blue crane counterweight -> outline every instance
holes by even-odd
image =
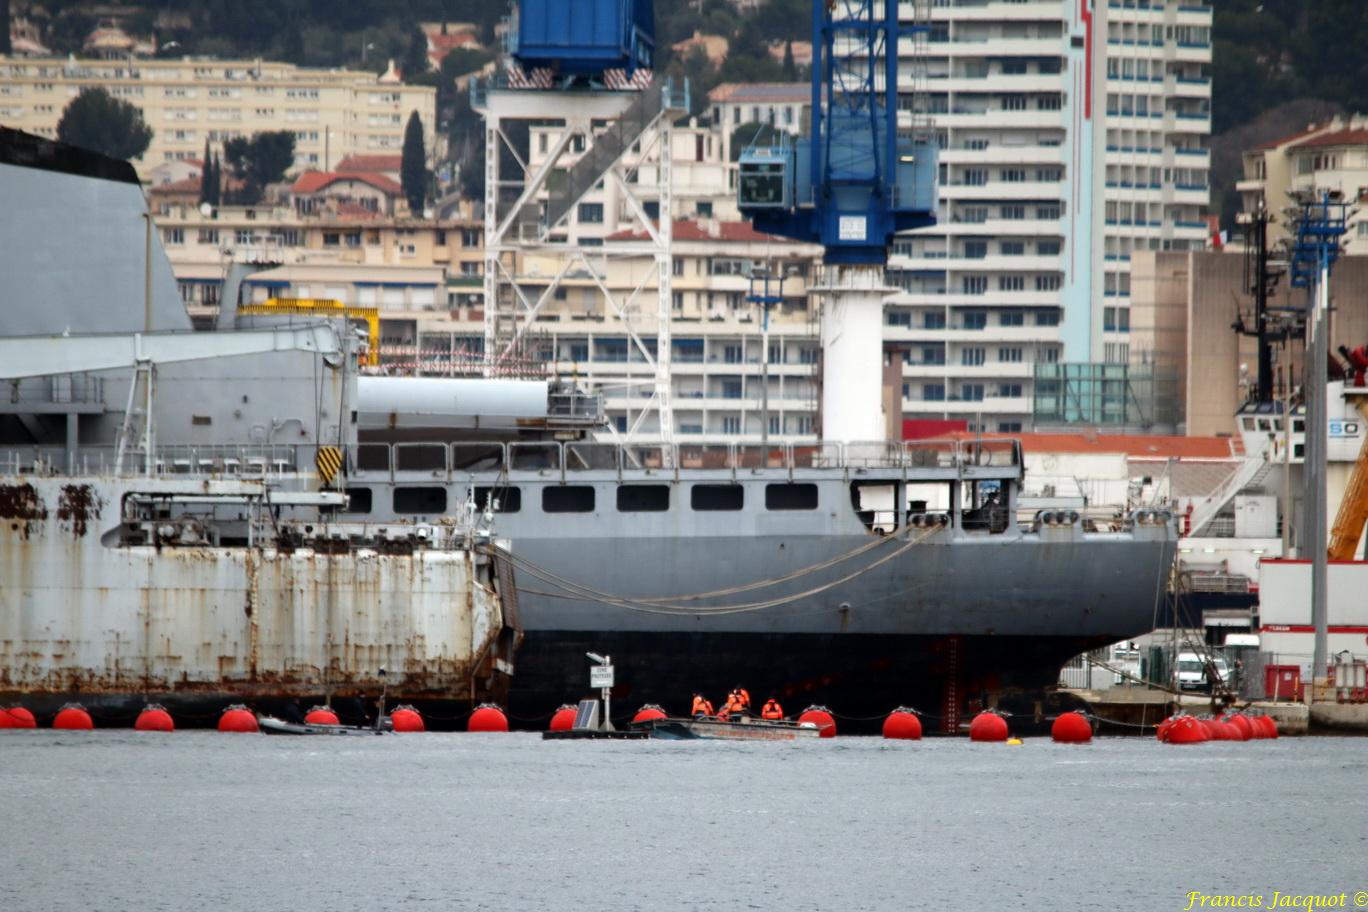
[[[739,161],[738,206],[760,231],[823,244],[827,264],[884,264],[893,234],[934,224],[936,204],[936,150],[933,142],[898,132],[899,3],[870,0],[814,0],[811,130],[805,138],[747,149]]]
[[[566,76],[599,76],[607,70],[620,69],[628,73],[652,67],[655,42],[652,0],[520,0],[512,54],[526,69],[547,68]]]

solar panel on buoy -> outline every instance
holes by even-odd
[[[578,730],[599,730],[599,700],[586,699],[579,702],[573,729]]]

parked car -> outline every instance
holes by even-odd
[[[1208,660],[1196,653],[1184,652],[1179,654],[1177,664],[1177,678],[1180,689],[1209,692],[1214,684],[1218,684],[1223,688],[1229,688],[1232,683],[1232,671],[1224,657],[1212,656],[1209,661],[1220,680],[1212,680]]]

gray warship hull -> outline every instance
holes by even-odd
[[[1060,666],[1080,652],[1152,630],[1160,613],[1177,542],[1172,516],[1144,510],[1102,528],[1067,513],[1017,520],[1015,498],[1021,475],[1019,447],[1012,441],[943,443],[851,444],[694,454],[686,447],[609,455],[603,444],[394,444],[363,443],[346,485],[353,504],[374,512],[420,502],[487,511],[499,536],[510,540],[524,637],[512,693],[514,714],[533,719],[587,693],[584,652],[609,653],[618,667],[616,699],[681,707],[695,688],[720,694],[741,683],[756,693],[837,706],[854,715],[875,715],[908,703],[956,722],[964,708],[1015,693],[1033,702],[1057,685]],[[427,471],[416,468],[423,447],[431,448]]]

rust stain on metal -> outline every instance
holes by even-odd
[[[12,531],[18,531],[23,538],[27,539],[32,531],[32,523],[45,520],[48,514],[46,506],[34,487],[28,483],[0,485],[0,520],[10,520]]]
[[[99,519],[103,505],[89,484],[69,484],[63,486],[60,491],[57,512],[57,519],[78,539],[87,533],[88,523]]]

